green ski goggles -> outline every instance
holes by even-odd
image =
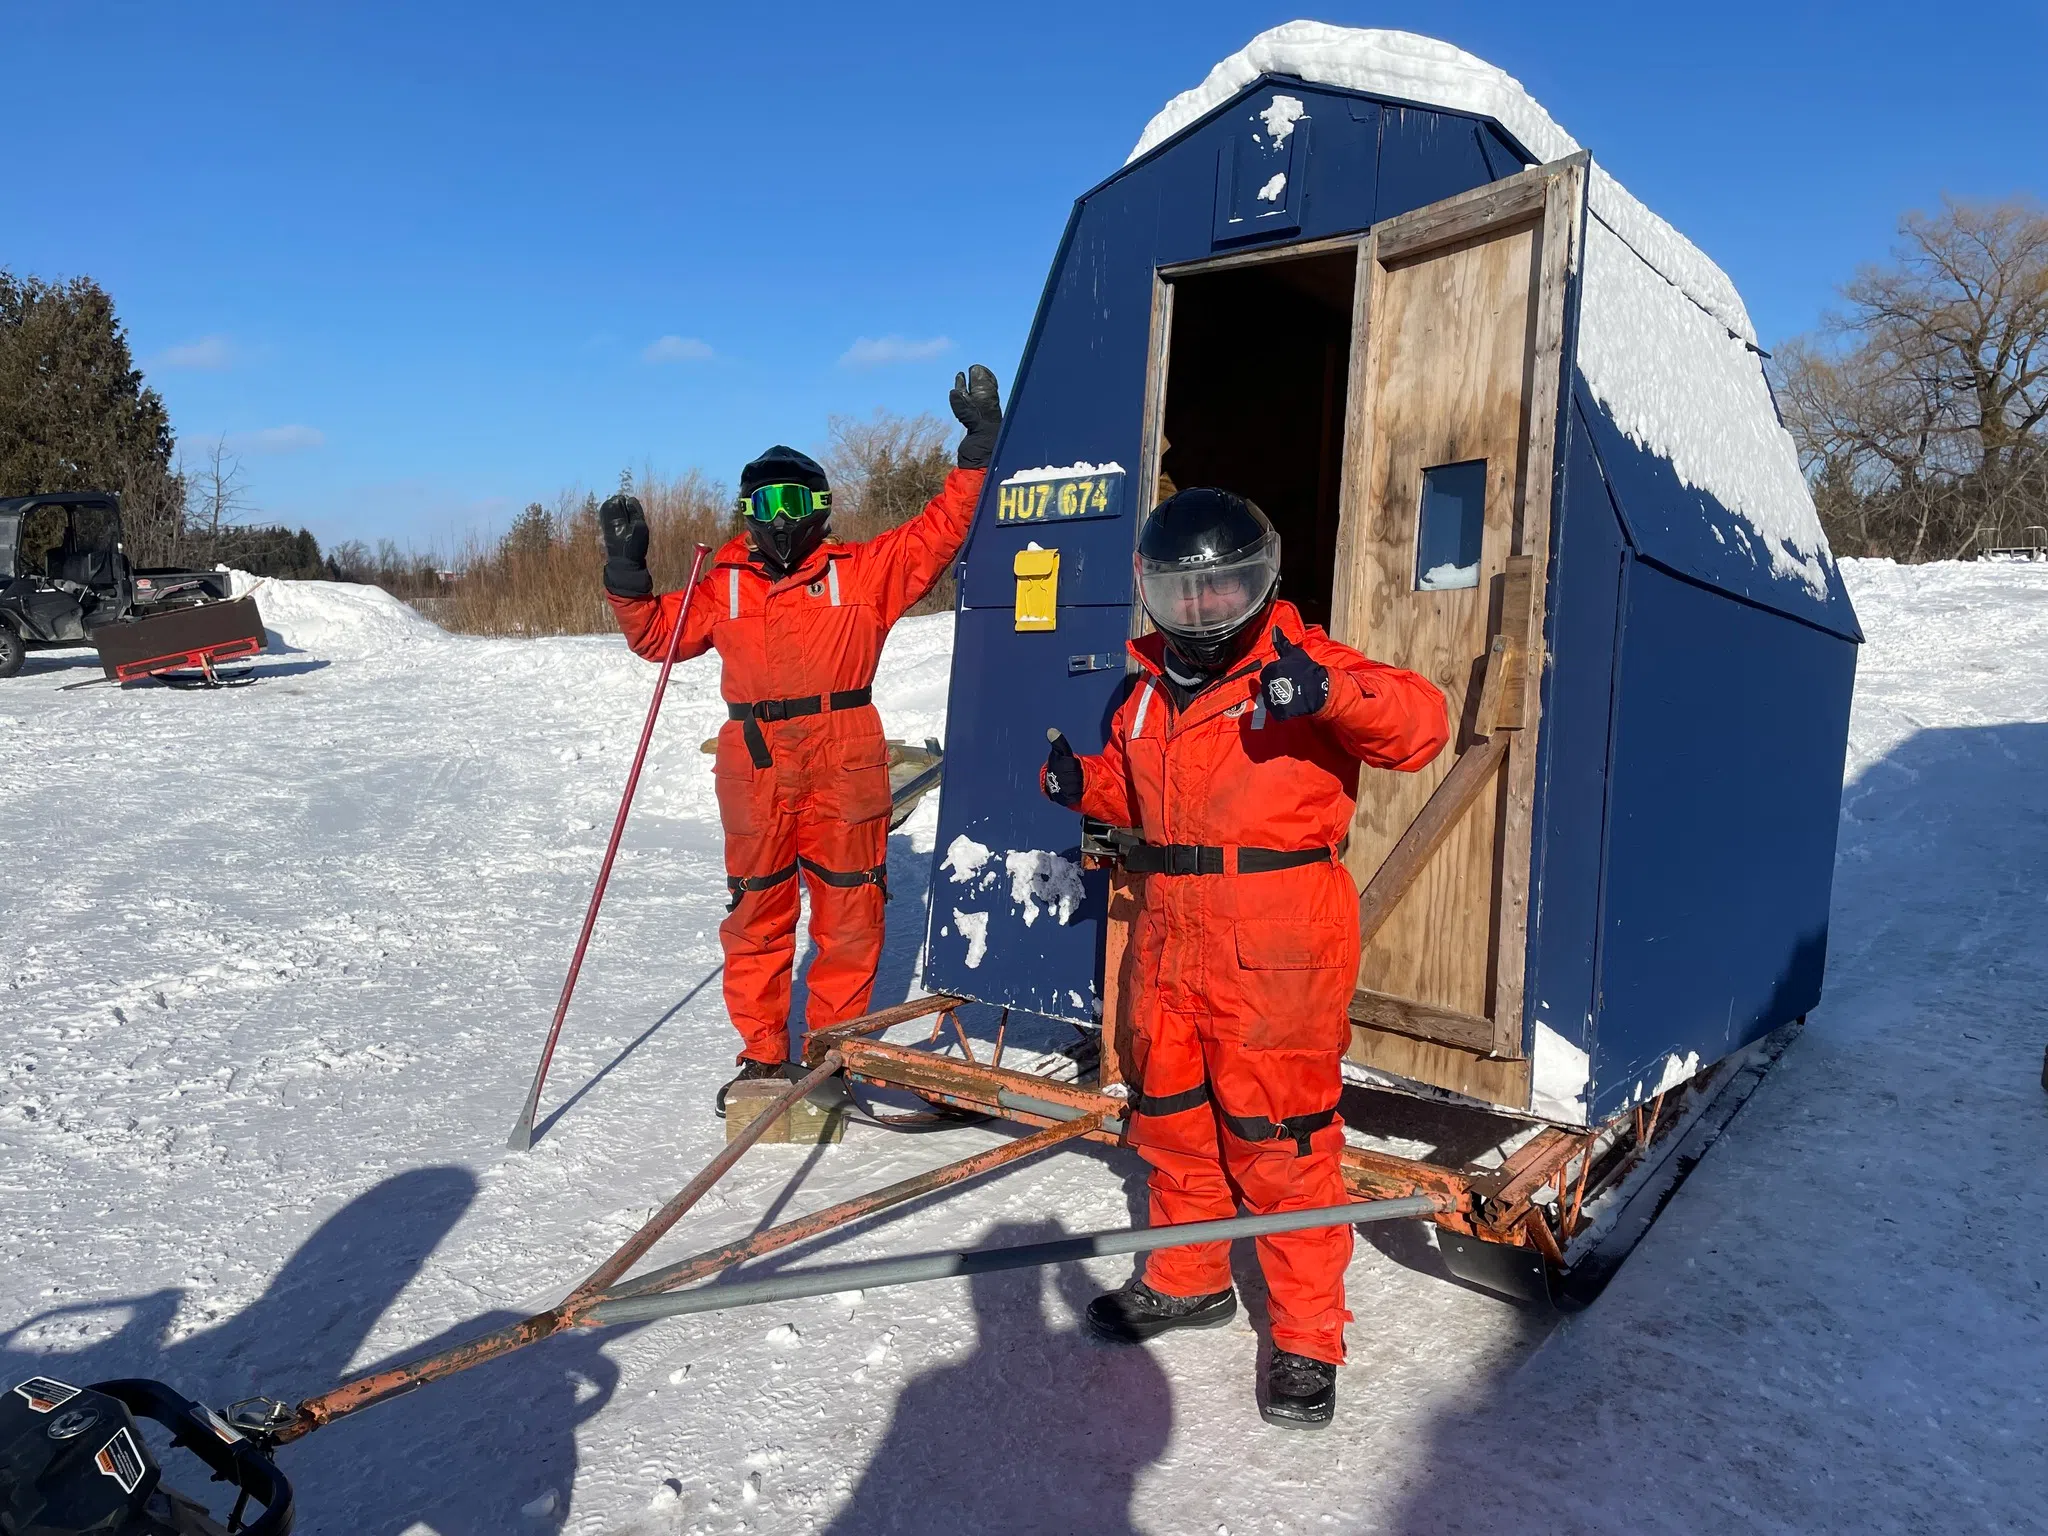
[[[749,495],[739,499],[738,509],[741,514],[756,521],[770,523],[780,520],[799,521],[830,512],[831,492],[815,492],[806,486],[795,484],[772,484],[760,487]]]

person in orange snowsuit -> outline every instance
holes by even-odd
[[[1295,606],[1276,599],[1280,539],[1256,504],[1223,490],[1185,489],[1158,505],[1141,530],[1137,560],[1143,603],[1157,629],[1129,645],[1140,670],[1099,754],[1079,758],[1057,733],[1041,781],[1051,799],[1143,837],[1125,850],[1125,869],[1143,876],[1132,945],[1133,1100],[1129,1139],[1149,1165],[1150,1220],[1162,1225],[1275,1212],[1335,1205],[1348,1199],[1339,1170],[1341,1063],[1359,960],[1358,891],[1339,857],[1360,791],[1360,765],[1410,772],[1429,764],[1448,739],[1445,697],[1421,675],[1373,662],[1303,622]],[[1272,1422],[1319,1425],[1334,1417],[1336,1367],[1344,1360],[1344,1273],[1352,1248],[1349,1226],[1260,1237],[1256,1248],[1268,1288],[1273,1347],[1261,1412]],[[1089,1324],[1101,1336],[1132,1343],[1176,1327],[1221,1325],[1236,1313],[1225,1242],[1155,1250],[1136,1279],[1090,1304]]]
[[[950,405],[967,430],[943,489],[916,517],[862,544],[829,540],[830,488],[823,467],[794,449],[777,444],[744,468],[739,486],[744,533],[725,544],[694,591],[654,595],[646,563],[648,529],[637,499],[615,495],[600,510],[607,596],[634,652],[658,662],[680,623],[679,660],[717,648],[729,718],[718,737],[714,773],[725,843],[729,912],[720,927],[726,1008],[741,1037],[740,1072],[716,1097],[721,1117],[731,1083],[782,1074],[790,1059],[788,1024],[801,878],[811,900],[808,1028],[816,1030],[866,1013],[883,943],[887,832],[891,801],[887,749],[870,690],[888,631],[938,580],[967,535],[1002,417],[996,379],[977,364],[955,382]]]

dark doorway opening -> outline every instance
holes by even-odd
[[[1297,605],[1308,623],[1328,626],[1337,536],[1356,254],[1348,250],[1308,257],[1286,258],[1184,276],[1174,281],[1158,495],[1202,485],[1232,490],[1260,504],[1283,539],[1280,595]]]

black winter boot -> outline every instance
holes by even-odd
[[[1266,1399],[1261,1405],[1261,1414],[1268,1422],[1295,1427],[1320,1428],[1330,1423],[1334,1417],[1337,1365],[1286,1351],[1275,1350],[1266,1372]]]
[[[1236,1313],[1235,1291],[1228,1289],[1217,1293],[1176,1298],[1155,1291],[1139,1278],[1120,1289],[1097,1297],[1087,1307],[1087,1320],[1092,1332],[1105,1339],[1125,1343],[1143,1342],[1163,1332],[1182,1327],[1208,1328],[1226,1324]]]
[[[726,1116],[728,1092],[734,1085],[745,1082],[786,1076],[787,1062],[766,1062],[753,1059],[744,1059],[740,1064],[740,1071],[717,1091],[715,1103],[715,1112],[717,1117],[722,1119]]]

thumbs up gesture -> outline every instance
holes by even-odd
[[[1040,780],[1043,792],[1055,803],[1068,808],[1078,807],[1083,794],[1085,781],[1081,764],[1064,735],[1056,728],[1049,728],[1047,732],[1050,749]]]
[[[1328,670],[1285,636],[1276,625],[1271,636],[1278,656],[1261,671],[1258,682],[1261,697],[1270,716],[1279,719],[1313,716],[1321,711],[1328,701],[1330,680]]]

